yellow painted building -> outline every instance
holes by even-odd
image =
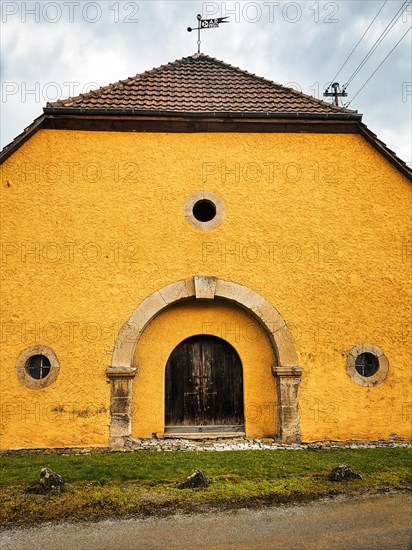
[[[288,89],[201,54],[188,57],[88,94],[46,106],[43,115],[1,152],[2,185],[1,286],[2,312],[0,448],[132,445],[134,438],[232,434],[289,441],[410,439],[412,414],[411,377],[411,170],[361,122],[361,115]]]

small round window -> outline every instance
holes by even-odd
[[[60,366],[57,356],[52,349],[46,346],[36,345],[25,349],[21,352],[16,361],[16,376],[20,383],[29,389],[38,390],[46,388],[55,382],[59,374]]]
[[[26,365],[26,371],[32,378],[36,380],[40,380],[45,378],[50,374],[51,364],[48,358],[45,355],[37,354],[32,356],[27,360]]]
[[[203,231],[213,229],[219,226],[223,221],[225,213],[223,201],[216,194],[206,191],[201,191],[188,198],[184,206],[184,212],[186,220],[194,227]]]
[[[366,377],[370,377],[376,374],[379,368],[379,360],[374,354],[370,353],[362,353],[355,359],[355,366],[356,370],[361,376]]]
[[[201,222],[209,222],[215,218],[216,214],[216,207],[211,201],[207,200],[202,200],[194,204],[193,210],[193,214],[196,219]]]
[[[346,369],[347,373],[352,380],[358,384],[365,387],[372,387],[384,381],[388,375],[389,363],[382,350],[377,346],[370,344],[360,344],[351,349],[348,355],[346,363]]]

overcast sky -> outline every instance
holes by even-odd
[[[192,54],[197,50],[197,32],[187,33],[187,26],[196,26],[196,14],[201,12],[204,18],[230,16],[230,24],[203,31],[201,52],[266,78],[321,98],[325,84],[331,81],[381,7],[382,11],[337,78],[341,84],[346,83],[382,32],[403,4],[404,0],[358,0],[328,1],[302,0],[298,2],[280,1],[199,2],[188,0],[106,1],[70,0],[26,2],[1,0],[1,147],[5,146],[39,115],[47,102],[76,95],[93,87],[102,86]],[[406,10],[350,84],[345,104],[353,99],[350,107],[364,114],[363,122],[406,162],[411,163],[412,84],[411,65],[411,32],[410,30],[371,80],[355,99],[354,96],[412,24],[412,7],[409,3]]]

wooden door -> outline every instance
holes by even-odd
[[[174,349],[166,365],[165,386],[165,423],[166,427],[192,426],[190,427],[222,426],[222,430],[243,430],[244,419],[243,404],[243,381],[241,361],[235,349],[225,341],[217,337],[206,335],[198,335],[185,340]]]

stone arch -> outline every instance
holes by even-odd
[[[133,365],[134,353],[138,342],[148,324],[165,309],[174,304],[188,299],[207,300],[221,299],[231,302],[244,309],[258,321],[268,335],[274,354],[274,364],[269,366],[277,380],[277,390],[279,439],[284,442],[296,442],[300,440],[298,409],[298,391],[302,370],[298,365],[298,360],[293,341],[285,322],[276,308],[260,295],[243,285],[209,276],[196,276],[169,285],[155,292],[142,301],[121,329],[115,344],[111,364],[106,373],[111,382],[111,418],[109,446],[124,446],[131,433],[132,382],[137,370]]]

